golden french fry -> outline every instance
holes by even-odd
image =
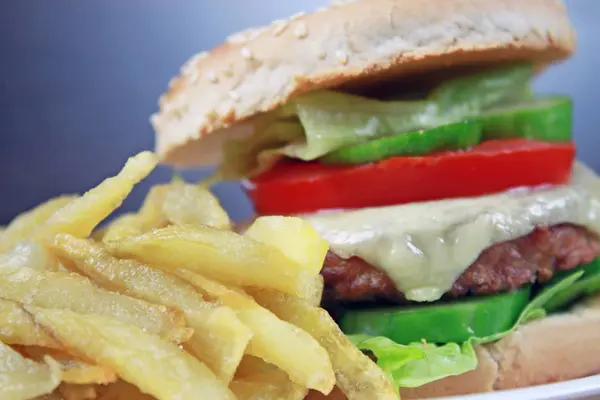
[[[88,384],[105,384],[116,381],[117,377],[114,372],[107,368],[95,365],[89,365],[81,363],[77,364],[73,363],[72,365],[63,368],[62,377],[62,381],[68,383],[79,385]]]
[[[207,295],[236,310],[241,321],[252,330],[253,334],[247,350],[248,354],[259,357],[267,362],[277,366],[289,374],[292,380],[300,385],[327,393],[332,389],[335,383],[335,378],[329,357],[325,349],[307,333],[296,327],[279,319],[272,313],[261,307],[249,296],[239,291],[231,289],[222,284],[211,280],[191,271],[182,270],[177,272],[181,276],[193,284]]]
[[[57,233],[68,233],[78,237],[88,237],[97,225],[118,208],[131,191],[134,186],[148,175],[157,165],[158,160],[155,154],[148,152],[143,152],[129,159],[118,175],[105,180],[96,187],[90,190],[82,196],[72,201],[62,208],[58,210],[40,227],[36,230],[35,239],[46,240],[53,238]]]
[[[383,372],[369,357],[365,355],[347,338],[325,310],[311,305],[300,299],[278,292],[257,289],[249,291],[258,303],[272,311],[280,318],[301,328],[313,336],[329,353],[336,374],[337,384],[349,400],[365,400],[384,399],[397,400],[397,396],[392,385]]]
[[[140,227],[138,214],[134,213],[127,213],[117,217],[108,224],[102,236],[102,241],[119,240],[131,236],[135,236],[145,232]]]
[[[40,327],[36,325],[31,316],[16,302],[0,299],[0,341],[10,345],[37,346],[49,348],[61,348],[60,344],[55,340],[44,332]]]
[[[25,358],[5,344],[0,341],[0,398],[3,400],[27,400],[53,392],[55,388],[59,385],[61,374],[59,365],[49,357],[46,359],[44,364],[35,362]]]
[[[277,248],[285,255],[304,268],[316,275],[320,273],[326,255],[329,247],[328,242],[321,237],[308,221],[295,217],[270,216],[258,217],[245,232],[244,235],[257,241]]]
[[[111,369],[101,366],[87,364],[83,362],[75,360],[65,360],[61,362],[62,374],[62,381],[67,383],[79,385],[90,384],[100,384],[105,385],[117,380],[117,375]]]
[[[234,311],[227,307],[217,307],[207,313],[190,310],[185,311],[186,319],[188,323],[196,332],[189,341],[184,344],[186,350],[209,366],[222,382],[229,383],[233,377],[253,334],[251,330],[239,319]]]
[[[102,246],[85,239],[78,239],[70,235],[58,234],[51,246],[60,256],[70,259],[77,269],[97,282],[103,287],[154,303],[180,308],[184,312],[188,325],[194,329],[194,334],[185,345],[188,350],[207,364],[219,378],[228,383],[232,378],[252,335],[251,331],[242,323],[231,309],[206,302],[193,286],[184,280],[161,270],[151,268],[135,261],[118,259],[105,251]]]
[[[169,188],[166,184],[152,187],[144,201],[143,205],[137,213],[129,213],[117,218],[109,224],[102,237],[102,241],[106,241],[119,240],[128,237],[142,234],[152,229],[166,226],[168,222],[163,213],[162,208],[165,196]]]
[[[138,236],[106,244],[107,250],[118,257],[131,258],[155,267],[170,270],[184,268],[196,271],[219,280],[230,282],[237,286],[254,286],[272,288],[304,298],[314,298],[322,289],[323,283],[322,278],[303,269],[276,249],[230,231],[219,230],[207,227],[193,227],[170,226]]]
[[[303,400],[308,393],[308,389],[291,381],[284,371],[276,369],[272,371],[259,373],[242,378],[237,378],[230,384],[230,388],[239,400]]]
[[[96,241],[97,241],[101,242],[106,233],[108,226],[104,225],[95,229],[94,230],[90,235],[90,238]]]
[[[73,273],[45,271],[39,271],[29,268],[22,268],[11,274],[5,274],[0,267],[0,295],[5,299],[38,307],[67,309],[81,313],[109,315],[142,327],[152,333],[156,333],[177,342],[185,342],[192,334],[192,330],[186,327],[184,317],[180,310],[157,305],[102,289],[93,284],[89,279]]]
[[[231,229],[231,222],[227,213],[221,206],[220,202],[207,188],[197,185],[187,184],[182,181],[176,181],[171,184],[165,198],[163,206],[163,212],[170,223],[177,225],[208,226],[213,228],[226,230]]]
[[[64,383],[59,386],[58,391],[64,400],[93,400],[97,399],[97,387],[94,385],[85,384],[81,385]]]
[[[0,238],[0,253],[1,253],[11,248],[20,241],[28,239],[32,237],[36,229],[47,221],[56,211],[65,206],[78,196],[61,196],[52,199],[32,209],[17,216],[4,230]]]
[[[19,346],[18,351],[22,354],[35,361],[42,362],[48,355],[60,365],[62,371],[61,380],[66,383],[77,385],[94,384],[100,384],[105,385],[118,380],[115,372],[105,367],[94,365],[75,358],[65,350],[57,348],[52,349],[36,346]],[[34,318],[28,313],[29,317]]]
[[[57,271],[63,268],[51,253],[40,243],[27,241],[22,241],[17,243],[8,251],[0,254],[0,268],[4,270],[9,270],[14,271],[23,267],[27,267],[43,271]]]
[[[31,308],[27,310],[34,315],[36,322],[51,330],[56,338],[67,347],[76,351],[100,365],[104,365],[116,371],[121,378],[135,385],[144,392],[152,395],[159,400],[182,399],[197,399],[200,394],[207,399],[235,399],[234,395],[206,366],[174,344],[166,341],[135,326],[110,317],[95,315],[80,315],[70,311]]]
[[[236,379],[241,379],[249,376],[272,371],[278,369],[275,365],[267,363],[261,358],[250,355],[245,355],[242,359],[236,371],[235,376]]]

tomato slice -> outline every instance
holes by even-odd
[[[552,143],[518,138],[487,141],[466,151],[446,152],[416,157],[393,157],[379,162],[355,166],[336,166],[324,165],[318,162],[304,162],[293,160],[283,161],[272,169],[246,183],[245,188],[255,207],[257,213],[261,215],[278,214],[285,215],[314,212],[319,210],[363,208],[453,198],[477,196],[499,192],[517,187],[567,183],[571,173],[576,151],[573,143]]]

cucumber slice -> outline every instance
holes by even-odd
[[[483,125],[483,140],[520,137],[552,142],[562,142],[571,140],[572,130],[572,102],[570,98],[563,96],[553,96],[551,97],[540,97],[511,106],[491,109],[481,114],[480,119]]]
[[[321,162],[332,164],[361,164],[379,161],[394,156],[417,156],[445,150],[455,150],[468,148],[479,143],[481,138],[482,126],[480,122],[472,120],[466,120],[459,122],[440,126],[432,129],[415,131],[393,136],[377,139],[369,142],[340,149],[322,157]]]
[[[486,337],[511,329],[530,299],[530,288],[524,288],[511,293],[475,298],[447,304],[400,308],[365,310],[349,310],[341,317],[340,326],[343,332],[349,335],[356,334],[362,334],[374,336],[384,336],[400,344],[408,344],[425,340],[431,343],[462,343],[473,337]]]

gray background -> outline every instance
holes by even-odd
[[[154,138],[147,118],[156,108],[157,98],[184,61],[192,54],[217,44],[230,33],[326,4],[317,0],[217,0],[213,1],[153,0],[0,0],[0,225],[8,222],[12,216],[48,198],[62,193],[81,192],[118,170],[127,157],[141,149],[152,149]],[[598,78],[600,59],[597,41],[600,36],[600,0],[571,0],[566,3],[579,36],[579,52],[571,60],[547,72],[536,84],[538,91],[568,93],[575,99],[575,130],[581,158],[600,172],[600,160],[595,156],[600,147],[600,100]],[[228,210],[236,219],[247,217],[252,209],[236,184],[223,184],[215,189]],[[161,167],[135,191],[123,208],[130,209],[137,205],[151,183],[170,179],[170,171]]]

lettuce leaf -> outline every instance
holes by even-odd
[[[520,325],[545,317],[547,313],[583,294],[590,294],[600,291],[600,265],[595,263],[599,267],[586,277],[586,270],[589,266],[583,267],[555,279],[535,296],[522,311],[511,329],[486,337],[473,337],[463,344],[451,343],[440,345],[429,343],[398,344],[388,338],[365,335],[349,335],[350,340],[361,350],[371,352],[376,358],[378,366],[387,374],[397,390],[403,387],[416,387],[451,376],[463,374],[477,367],[477,358],[474,346],[499,340],[511,333]]]
[[[301,95],[279,109],[257,117],[252,121],[254,134],[244,138],[231,140],[225,147],[223,161],[218,174],[224,179],[234,179],[252,176],[269,168],[284,156],[308,161],[317,159],[335,150],[386,136],[391,136],[421,129],[429,129],[478,115],[484,110],[510,100],[529,96],[528,83],[533,73],[531,65],[524,64],[453,79],[441,84],[422,100],[378,100],[327,90]]]
[[[418,387],[439,379],[450,376],[461,374],[477,368],[477,358],[472,342],[466,342],[462,346],[452,342],[441,346],[427,343],[415,343],[408,345],[400,345],[385,337],[372,337],[364,335],[354,335],[349,338],[359,349],[372,352],[377,358],[377,364],[390,378],[397,391],[402,387]]]

